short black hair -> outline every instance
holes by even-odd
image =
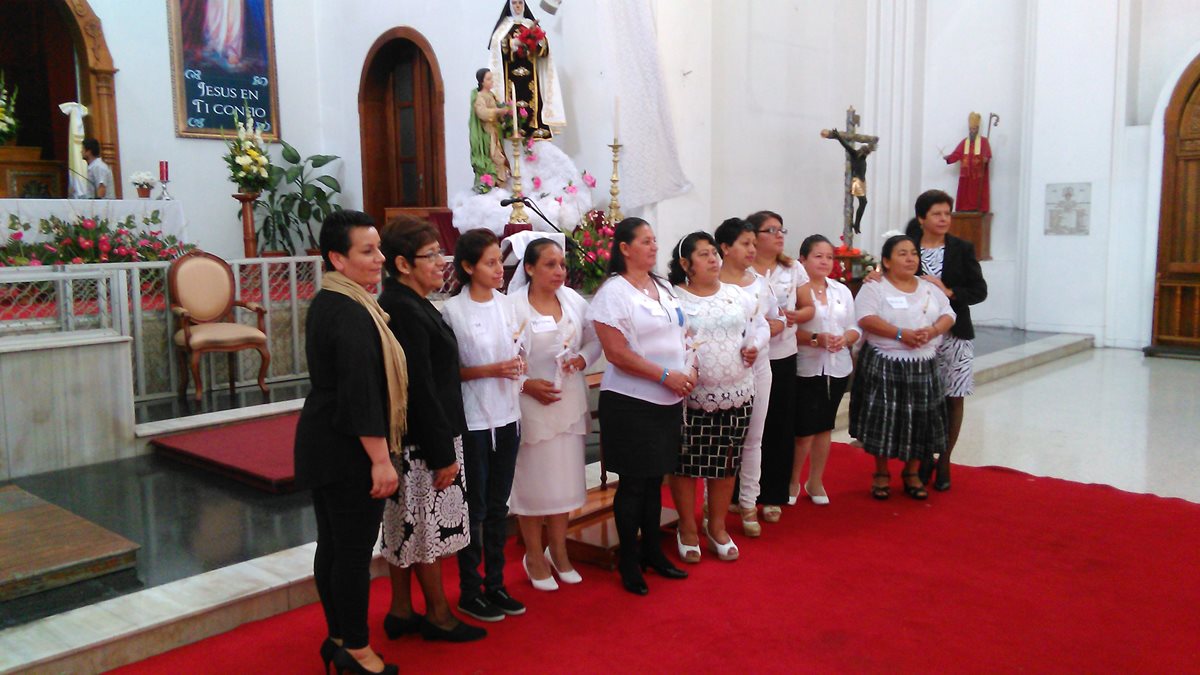
[[[100,145],[97,139],[93,138],[86,138],[83,142],[82,147],[94,156],[99,157],[100,155]]]
[[[499,241],[496,235],[490,230],[483,228],[476,228],[463,233],[456,242],[454,258],[454,270],[456,279],[460,285],[459,291],[470,286],[471,276],[464,268],[464,263],[472,265],[477,264],[486,250],[493,245],[499,245]]]
[[[324,219],[319,235],[319,243],[325,271],[335,271],[329,257],[331,252],[337,252],[344,255],[348,254],[351,245],[350,236],[350,229],[356,227],[373,227],[376,223],[371,216],[361,211],[345,210],[339,210],[330,214]]]
[[[757,228],[750,222],[736,217],[724,220],[716,229],[714,233],[714,238],[717,243],[718,251],[723,259],[724,251],[720,248],[723,246],[732,246],[743,233],[748,232],[753,234],[757,234]]]
[[[928,190],[919,195],[915,203],[915,215],[919,218],[925,218],[933,206],[942,203],[947,204],[953,212],[954,199],[947,193],[941,190],[935,189]]]
[[[807,258],[814,247],[819,243],[829,244],[832,248],[832,244],[828,238],[820,234],[814,234],[805,238],[802,242],[799,251],[799,256]]]
[[[429,221],[411,215],[401,215],[394,218],[385,225],[380,233],[381,239],[381,251],[385,257],[384,266],[390,276],[399,279],[399,272],[395,262],[396,257],[404,257],[411,264],[415,264],[415,257],[418,251],[431,243],[439,242],[438,231]]]

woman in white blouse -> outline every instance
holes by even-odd
[[[609,277],[594,296],[589,311],[608,363],[602,379],[599,406],[601,445],[606,467],[620,475],[613,505],[620,550],[618,567],[625,590],[642,596],[649,592],[641,571],[647,566],[666,578],[681,579],[688,575],[670,563],[660,547],[661,487],[663,476],[676,470],[681,439],[682,399],[695,387],[696,373],[685,362],[685,322],[683,310],[666,281],[653,273],[658,244],[650,225],[640,218],[625,218],[615,227],[609,265]]]
[[[795,446],[789,489],[789,503],[794,503],[801,490],[801,474],[806,459],[810,461],[809,477],[802,487],[815,505],[829,505],[829,499],[823,485],[823,473],[830,451],[830,439],[839,405],[844,395],[853,366],[850,349],[860,336],[857,329],[853,295],[846,286],[829,277],[834,261],[834,250],[830,241],[822,235],[811,235],[804,240],[800,248],[800,258],[810,280],[798,289],[800,307],[813,309],[813,316],[798,327],[799,349],[796,366]]]
[[[591,424],[583,371],[600,356],[600,345],[591,322],[586,320],[588,305],[579,294],[565,286],[566,270],[563,250],[553,240],[542,238],[531,241],[525,250],[523,266],[530,283],[510,290],[509,297],[525,330],[528,376],[522,381],[520,398],[522,429],[509,509],[517,515],[526,553],[522,564],[532,584],[537,590],[556,590],[555,572],[563,583],[580,583],[582,579],[567,557],[566,536],[569,512],[582,506],[586,500],[584,443]],[[542,524],[548,532],[548,545],[542,549]]]
[[[855,301],[857,321],[866,336],[852,389],[850,432],[877,461],[872,484],[872,496],[886,500],[891,492],[887,459],[899,459],[904,462],[902,476],[905,493],[917,500],[929,496],[918,475],[919,462],[945,450],[947,439],[946,406],[936,364],[936,349],[941,336],[953,326],[956,317],[945,294],[934,285],[916,276],[921,261],[914,241],[905,235],[889,237],[882,250],[883,280],[863,285]]]
[[[767,332],[765,321],[757,312],[756,304],[733,286],[719,280],[721,265],[712,236],[702,231],[686,235],[676,246],[672,258],[669,279],[675,285],[686,317],[690,359],[697,363],[698,383],[685,400],[683,439],[677,470],[670,478],[670,489],[680,517],[676,543],[681,560],[692,564],[701,561],[695,507],[696,478],[706,479],[708,512],[723,515],[730,501],[754,402],[754,379],[751,365],[759,355],[753,344]],[[731,561],[739,558],[739,550],[727,532],[723,516],[705,520],[705,540],[720,560]]]
[[[762,507],[764,522],[777,523],[782,514],[781,505],[795,503],[794,492],[789,491],[794,458],[796,396],[797,324],[812,318],[812,308],[797,308],[797,288],[809,280],[805,268],[784,253],[786,230],[781,214],[765,210],[749,215],[746,220],[756,229],[756,258],[753,266],[756,273],[767,279],[784,322],[783,330],[770,338],[768,353],[771,373],[771,387],[764,422],[759,503]]]
[[[507,537],[506,520],[519,442],[518,380],[525,370],[520,352],[523,329],[508,298],[498,291],[505,279],[497,237],[488,230],[478,229],[465,232],[456,242],[454,270],[461,285],[459,293],[444,302],[443,314],[458,341],[464,410],[468,431],[463,435],[464,469],[470,525],[470,543],[457,553],[460,581],[459,610],[481,621],[496,621],[525,612],[524,606],[509,595],[504,585],[504,547]],[[479,573],[481,562],[485,569],[485,577]]]
[[[756,314],[763,316],[769,327],[769,334],[762,336],[751,345],[757,350],[765,353],[771,336],[781,333],[784,327],[778,304],[766,278],[756,273],[752,266],[756,258],[756,229],[751,223],[737,218],[730,218],[720,224],[714,234],[722,260],[721,281],[735,286],[757,307]],[[760,492],[763,434],[772,384],[772,372],[768,358],[756,358],[752,365],[754,374],[756,398],[743,450],[738,503],[744,533],[749,537],[761,536],[761,526],[757,520],[757,502]]]

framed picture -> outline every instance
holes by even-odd
[[[278,100],[271,0],[166,0],[168,5],[171,61],[176,131],[177,136],[199,138],[227,138],[235,129],[235,119],[243,119],[247,111],[264,126],[264,138],[275,141],[279,139]]]
[[[1073,236],[1087,236],[1090,231],[1090,209],[1091,183],[1060,183],[1046,185],[1046,216],[1044,230],[1044,235]]]

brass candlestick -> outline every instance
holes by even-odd
[[[513,194],[514,197],[523,196],[523,191],[521,183],[520,164],[521,147],[522,139],[519,134],[509,138],[512,145],[513,151],[513,164],[512,168]],[[528,224],[530,221],[522,202],[516,201],[511,204],[512,210],[509,223],[517,224]]]
[[[622,146],[615,137],[614,143],[609,145],[613,152],[613,170],[610,179],[611,184],[610,191],[611,199],[607,214],[610,223],[615,224],[624,218],[620,208],[619,195],[619,153]]]

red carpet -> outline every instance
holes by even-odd
[[[255,420],[219,427],[155,438],[152,442],[159,454],[221,474],[266,491],[285,492],[293,489],[294,477],[293,445],[299,413]]]
[[[861,451],[838,445],[828,469],[829,508],[800,503],[755,541],[730,528],[742,551],[741,561],[723,564],[706,551],[704,562],[687,568],[692,578],[677,583],[649,574],[650,595],[641,599],[621,591],[617,575],[582,566],[585,583],[547,594],[534,591],[522,575],[519,546],[511,542],[507,575],[511,592],[530,606],[527,614],[489,626],[489,638],[470,645],[431,644],[411,636],[388,643],[379,628],[390,591],[386,579],[373,586],[371,620],[373,644],[406,672],[951,672],[1195,672],[1200,670],[1200,506],[1180,500],[1125,493],[1108,487],[1033,477],[1008,470],[956,467],[953,490],[918,503],[899,492],[899,464],[893,464],[893,497],[881,503],[868,496],[871,462]],[[209,672],[320,673],[317,647],[325,631],[319,605],[311,605],[123,668],[120,673]],[[452,603],[458,596],[454,563],[445,564]]]

